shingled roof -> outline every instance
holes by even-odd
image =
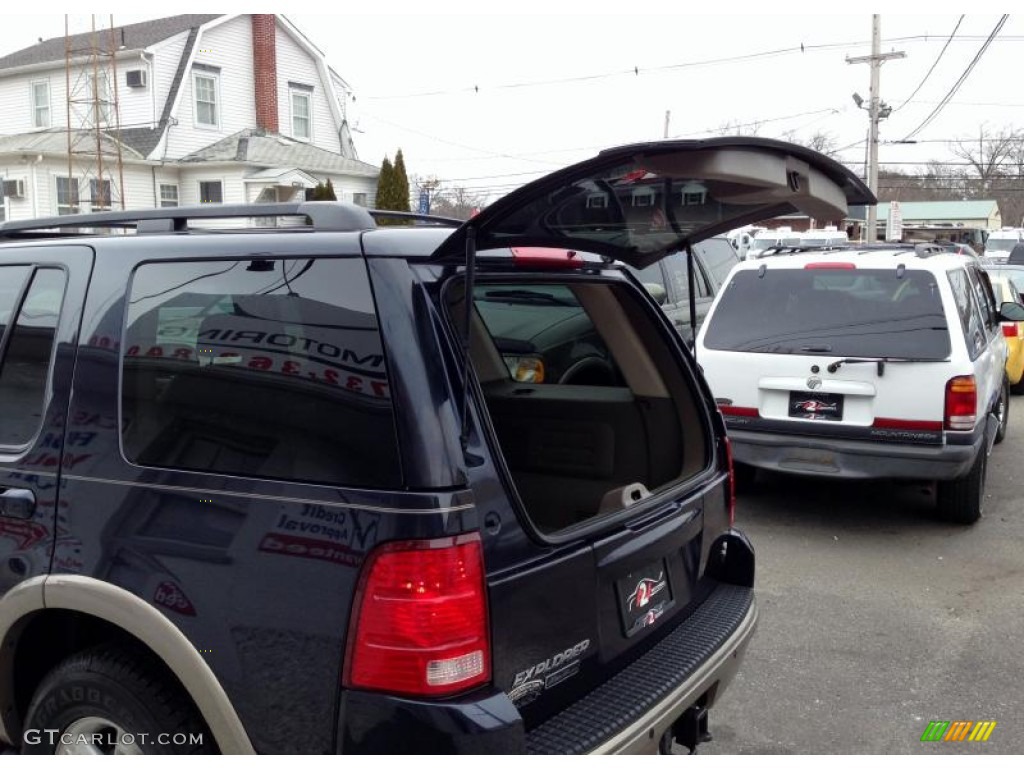
[[[306,143],[258,129],[245,129],[205,147],[182,158],[181,163],[204,162],[240,162],[267,167],[294,167],[310,172],[328,172],[377,178],[379,170],[376,166],[331,152]]]
[[[130,50],[144,48],[218,18],[219,14],[184,14],[115,27],[114,33],[116,44]],[[0,58],[0,70],[11,68],[65,60],[65,38],[61,36],[47,40]],[[73,50],[81,50],[90,46],[92,32],[71,35],[70,42]],[[102,30],[97,33],[101,43],[106,43],[109,39],[107,30]]]

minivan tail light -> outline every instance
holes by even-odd
[[[1019,328],[1018,323],[1014,322],[1010,323],[1002,323],[1002,332],[1004,337],[1011,338],[1017,338],[1019,335]]]
[[[849,262],[812,262],[814,263],[809,263],[804,266],[805,269],[838,269],[851,270],[856,269],[856,264]]]
[[[977,412],[977,391],[975,379],[973,375],[954,377],[947,382],[945,394],[945,415],[944,420],[945,428],[949,430],[966,431],[973,430],[976,422]]]
[[[407,695],[432,696],[449,695],[472,688],[490,680],[491,653],[487,614],[482,546],[478,533],[442,539],[388,543],[374,550],[365,563],[352,612],[344,681],[347,686]]]

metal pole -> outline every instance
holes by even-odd
[[[666,110],[665,114],[664,127],[663,138],[668,139],[669,135],[670,119],[670,110]]]
[[[872,18],[872,51],[870,65],[870,91],[869,114],[870,125],[869,142],[868,186],[873,194],[877,194],[878,154],[879,94],[881,33],[880,28],[880,15],[874,14]],[[867,243],[874,243],[877,239],[877,213],[876,206],[869,206],[867,214]]]

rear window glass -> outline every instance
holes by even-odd
[[[360,259],[311,259],[179,262],[141,265],[132,279],[123,359],[122,426],[123,449],[128,459],[144,465],[326,484],[393,488],[401,485],[396,436],[386,367],[366,267]]]
[[[767,269],[760,278],[757,271],[742,271],[735,274],[724,292],[708,326],[705,344],[710,349],[786,354],[827,354],[845,357],[904,357],[918,359],[945,359],[950,353],[948,330],[936,278],[926,271],[908,270],[900,277],[895,270],[834,269]]]

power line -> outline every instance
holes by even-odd
[[[802,54],[863,45],[871,41],[854,41],[808,44],[802,43],[784,48],[766,50],[754,53],[654,66],[637,66],[599,73],[506,83],[482,87],[478,84],[459,87],[401,94],[389,94],[361,97],[369,100],[389,100],[467,94],[477,94],[481,91],[516,89],[593,81],[628,76],[637,77],[654,73],[709,66],[714,66],[794,54]],[[932,42],[934,37],[926,34],[883,39],[883,43]],[[1002,41],[1023,41],[1024,36],[1007,36]],[[978,36],[961,36],[959,40],[965,42],[983,38]]]
[[[906,106],[920,90],[926,82],[940,61],[953,40],[966,15],[961,15],[948,39],[930,68],[922,80],[906,100],[892,111],[894,112],[899,111],[902,107]]]
[[[903,140],[908,140],[918,133],[934,120],[959,89],[973,70],[982,56],[1005,24],[1010,15],[1004,13],[975,56],[961,75],[938,105],[919,126],[905,136]]]

